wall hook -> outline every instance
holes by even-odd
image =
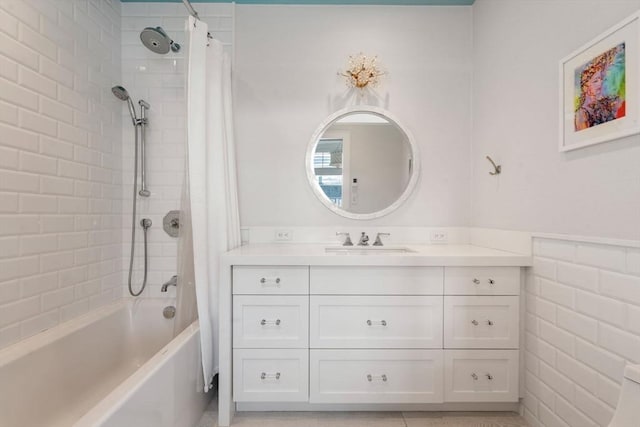
[[[494,161],[492,160],[490,156],[486,156],[486,159],[492,164],[494,168],[494,172],[489,172],[490,175],[497,175],[501,173],[501,165],[496,165]]]

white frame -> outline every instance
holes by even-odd
[[[341,216],[352,219],[366,220],[378,218],[386,215],[398,209],[409,197],[415,188],[420,174],[420,157],[418,147],[411,133],[389,112],[381,108],[370,106],[357,106],[346,108],[338,111],[327,117],[319,126],[313,134],[307,148],[305,164],[306,173],[309,184],[317,198],[321,201],[323,205],[333,212]],[[320,187],[316,182],[313,165],[313,158],[316,146],[319,139],[332,123],[346,115],[354,113],[370,113],[375,114],[385,119],[394,124],[405,133],[411,149],[412,159],[412,173],[408,184],[404,191],[396,201],[382,210],[371,213],[351,213],[333,204],[326,196]]]
[[[559,99],[560,103],[559,142],[559,151],[564,152],[613,140],[640,133],[640,117],[638,73],[640,69],[638,56],[640,52],[640,12],[636,12],[579,48],[561,60],[559,64]],[[621,43],[625,42],[626,113],[625,117],[582,130],[578,133],[574,129],[574,70],[594,57]]]

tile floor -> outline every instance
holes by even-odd
[[[232,427],[396,427],[527,427],[525,420],[515,413],[443,412],[242,412],[236,414]],[[196,427],[217,427],[216,399],[214,399]]]

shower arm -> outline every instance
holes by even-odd
[[[195,19],[200,20],[198,13],[196,11],[191,4],[189,0],[183,0],[183,3],[187,9],[190,15],[194,17]]]

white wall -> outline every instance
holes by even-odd
[[[148,233],[149,274],[147,287],[142,297],[175,296],[175,288],[170,288],[167,294],[160,293],[161,285],[177,273],[177,239],[167,235],[162,228],[162,221],[167,212],[180,209],[181,191],[184,177],[186,108],[184,103],[185,61],[187,49],[185,27],[188,14],[182,3],[122,3],[122,81],[137,105],[137,100],[141,98],[152,104],[148,113],[149,123],[147,130],[147,186],[151,193],[149,199],[138,198],[137,230],[133,285],[134,291],[138,291],[142,283],[143,273],[143,236],[139,224],[140,218],[150,218],[154,224]],[[122,260],[124,295],[128,295],[127,284],[130,252],[134,142],[134,136],[127,108],[123,107],[122,145],[123,167],[123,186],[121,195],[123,199]],[[212,35],[223,42],[227,51],[231,50],[233,19],[233,4],[195,4],[196,8],[202,20],[208,24]],[[174,41],[183,45],[180,52],[161,55],[152,52],[143,46],[139,36],[142,28],[162,26]]]
[[[526,417],[531,426],[586,427],[607,426],[616,407],[625,363],[640,363],[640,244],[636,247],[543,238],[534,238],[534,264],[526,287],[526,334],[524,340],[526,351],[525,395],[524,404]]]
[[[608,28],[640,8],[639,0],[476,0],[473,9],[474,42],[472,195],[473,225],[483,227],[562,233],[628,239],[640,239],[640,135],[563,154],[558,152],[559,100],[559,61],[564,57]],[[487,154],[503,166],[503,172],[499,177],[489,176],[491,166],[485,158]]]
[[[120,232],[121,226],[120,181],[121,103],[111,94],[110,87],[120,81],[120,2],[116,0],[51,0],[5,0],[0,2],[0,348],[121,297],[120,259],[121,255]]]
[[[344,81],[336,73],[347,65],[348,56],[360,52],[378,55],[380,63],[388,72],[376,90],[377,96],[364,101],[390,110],[413,134],[421,150],[423,174],[414,194],[399,210],[383,218],[371,221],[366,225],[412,226],[468,225],[470,218],[469,168],[471,68],[471,7],[305,6],[270,6],[238,5],[236,9],[234,81],[236,134],[241,222],[243,226],[290,226],[363,224],[334,215],[317,200],[308,185],[305,173],[305,154],[309,140],[319,124],[330,114],[358,101],[356,94],[349,94]]]

